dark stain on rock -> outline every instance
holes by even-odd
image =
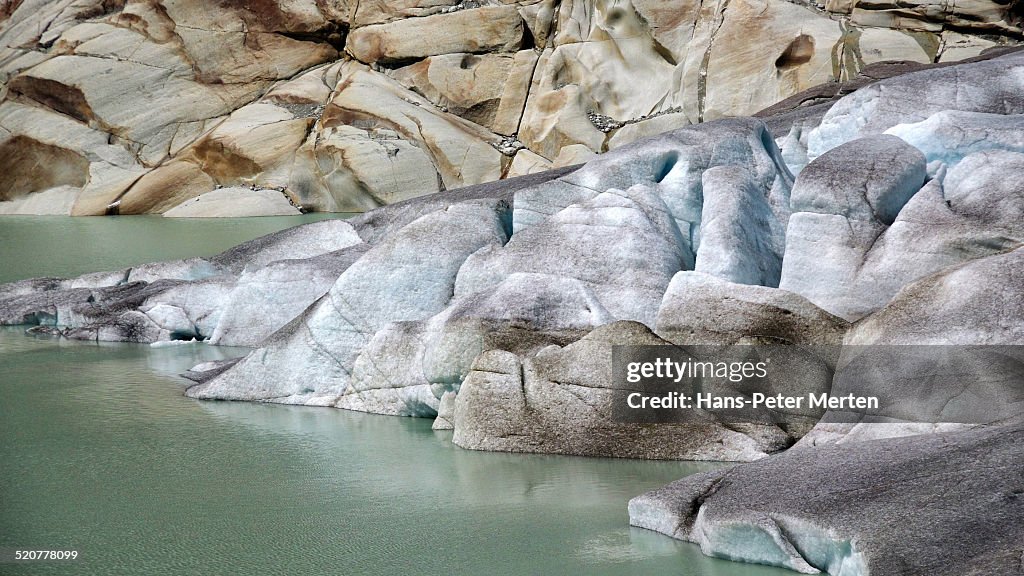
[[[6,20],[8,18],[18,9],[23,2],[23,0],[11,0],[7,2],[0,2],[0,21]]]
[[[374,116],[354,110],[344,109],[334,104],[329,104],[325,109],[321,117],[321,126],[326,129],[344,125],[348,125],[365,130],[370,130],[381,127],[389,127],[382,124],[379,119]]]
[[[0,187],[0,201],[12,200],[35,192],[62,185],[81,187],[88,182],[89,161],[79,154],[67,149],[47,144],[22,136],[16,136],[0,144],[0,166],[4,166],[4,186]]]
[[[806,63],[810,61],[814,54],[815,44],[814,40],[810,35],[802,34],[793,39],[776,61],[774,66],[779,70],[786,70]]]
[[[280,7],[278,2],[274,0],[219,0],[218,4],[224,8],[236,12],[246,24],[250,32],[254,31],[269,32],[287,31],[302,32],[311,32],[307,26],[302,26],[292,20]]]
[[[500,99],[496,98],[479,102],[458,114],[460,116],[470,121],[484,126],[488,126],[493,122],[500,104]]]
[[[95,120],[95,116],[82,91],[77,87],[49,79],[33,77],[29,75],[19,75],[8,84],[10,93],[25,97],[56,111],[76,119],[87,124]]]
[[[219,182],[229,182],[244,177],[260,173],[262,170],[261,166],[251,159],[239,153],[230,146],[225,146],[223,142],[210,139],[204,139],[194,145],[190,153],[204,172]]]

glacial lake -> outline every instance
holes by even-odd
[[[198,362],[241,354],[245,351],[193,344],[155,348],[136,344],[98,344],[25,336],[21,326],[0,329],[0,553],[17,549],[78,550],[79,560],[0,564],[0,575],[216,574],[269,575],[363,574],[782,576],[793,572],[706,558],[696,546],[628,526],[626,503],[631,497],[688,474],[712,468],[714,464],[645,461],[473,452],[451,445],[451,432],[433,432],[430,420],[369,415],[333,409],[200,401],[183,397],[187,382],[176,375]],[[215,253],[230,245],[304,220],[265,218],[231,222],[163,221],[152,231],[149,218],[105,219],[0,218],[0,269],[7,279],[115,268],[145,261]],[[119,237],[127,230],[137,230],[139,241]]]

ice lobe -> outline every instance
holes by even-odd
[[[572,278],[584,283],[613,318],[653,323],[653,314],[672,275],[685,266],[684,256],[676,238],[674,226],[658,196],[635,189],[627,192],[605,192],[579,203],[568,206],[549,218],[514,235],[507,245],[472,255],[460,277],[459,291],[477,291],[492,288],[509,275],[517,272],[551,274]]]
[[[453,291],[456,275],[466,257],[487,244],[503,244],[507,239],[499,207],[467,203],[428,213],[373,247],[338,278],[331,290],[300,318],[277,333],[260,349],[252,353],[227,372],[211,381],[189,389],[188,395],[197,398],[224,398],[324,405],[333,405],[348,388],[352,369],[359,352],[377,332],[391,322],[425,319],[441,311],[447,304]],[[444,231],[445,242],[438,242],[438,231]]]
[[[457,393],[477,356],[488,349],[504,348],[528,355],[550,345],[564,344],[577,340],[590,330],[609,321],[611,317],[602,307],[592,292],[576,279],[533,273],[517,273],[511,275],[495,288],[456,297],[446,309],[428,320],[412,322],[395,322],[378,331],[356,359],[349,388],[335,405],[345,408],[392,415],[434,415],[444,394]]]
[[[773,233],[773,226],[778,220],[769,203],[769,199],[748,170],[740,165],[712,167],[701,176],[704,197],[700,243],[694,269],[732,282],[751,285],[777,287],[781,276],[783,246],[779,237]]]
[[[942,164],[926,183],[925,155],[891,135],[870,136],[841,145],[812,161],[798,177],[792,196],[794,214],[790,220],[780,287],[803,295],[825,310],[853,321],[882,308],[899,290],[913,281],[951,266],[1018,247],[1022,240],[1024,199],[1019,181],[1005,176],[1021,169],[1023,155],[1010,150],[984,148],[1009,145],[1013,137],[995,129],[991,118],[985,115],[986,129],[972,132],[970,121],[963,131],[967,139],[983,138],[967,148],[976,149],[947,169],[939,156],[932,162]],[[949,149],[967,150],[938,133],[936,142],[951,142]],[[943,144],[930,144],[933,149],[946,149]],[[967,114],[972,122],[979,115]]]
[[[712,122],[673,130],[615,150],[595,158],[575,172],[547,185],[521,191],[516,194],[512,229],[517,232],[539,222],[572,204],[585,201],[603,192],[643,190],[658,195],[679,232],[685,257],[691,262],[700,246],[700,229],[704,207],[703,174],[716,166],[744,167],[772,210],[772,242],[781,250],[789,207],[789,188],[792,178],[777,147],[761,121],[749,118],[740,118]]]
[[[1014,52],[990,60],[910,73],[867,86],[840,100],[825,115],[819,126],[808,134],[808,156],[811,160],[844,143],[863,136],[882,133],[897,125],[923,122],[936,113],[947,111],[975,112],[1004,115],[1018,115],[1024,113],[1024,52]]]
[[[963,432],[861,442],[847,445],[802,448],[732,468],[690,476],[629,501],[630,523],[698,544],[705,554],[741,561],[782,566],[804,573],[824,572],[833,576],[916,575],[952,576],[1020,573],[1020,542],[1024,541],[1024,499],[1017,497],[1024,489],[1020,463],[1024,457],[1024,427],[1019,421],[1012,425]]]
[[[290,259],[275,261],[261,267],[246,268],[224,299],[219,322],[209,335],[211,343],[232,346],[255,346],[296,317],[328,291],[343,271],[365,253],[370,246],[360,243],[350,247],[305,259]]]
[[[951,169],[964,158],[977,152],[996,150],[1024,152],[1024,115],[1012,115],[949,110],[936,113],[921,122],[900,124],[888,129],[885,133],[901,138],[924,153],[929,164],[940,163]]]

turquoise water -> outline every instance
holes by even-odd
[[[160,216],[77,217],[53,216],[0,216],[0,283],[26,278],[47,276],[70,277],[90,272],[114,270],[146,262],[214,255],[247,240],[300,224],[331,218],[349,218],[352,214],[336,213],[315,213],[297,216],[247,218],[214,218],[192,219],[164,218]]]
[[[28,337],[17,327],[0,329],[0,557],[14,549],[78,550],[80,560],[25,563],[0,562],[2,575],[192,575],[363,574],[781,576],[791,572],[706,558],[697,547],[629,526],[625,503],[636,494],[715,465],[472,452],[452,446],[449,432],[433,432],[429,420],[375,416],[332,409],[199,401],[182,396],[187,382],[175,376],[200,361],[237,355],[243,351],[194,344],[157,348],[134,344],[100,344]],[[1,232],[16,245],[0,257],[4,270],[47,233],[34,228],[33,237]],[[199,242],[204,230],[183,223],[181,230],[170,224],[160,235],[190,234],[204,254],[222,249]],[[169,257],[127,242],[118,257],[138,261]],[[64,270],[77,264],[55,252],[38,266]],[[91,237],[117,238],[100,220],[84,227]],[[52,223],[67,239],[78,223]],[[32,263],[21,262],[16,269],[32,272]],[[210,233],[222,240],[223,228]]]

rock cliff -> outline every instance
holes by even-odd
[[[631,0],[403,0],[399,2],[197,2],[193,0],[11,0],[0,7],[0,165],[8,168],[9,185],[0,190],[0,213],[99,215],[161,213],[189,204],[178,215],[279,213],[295,210],[360,211],[417,196],[573,164],[657,132],[717,118],[750,114],[815,85],[853,80],[874,63],[891,60],[927,63],[956,61],[1022,38],[1020,2],[981,0],[952,4],[940,2],[737,0],[658,2]],[[241,191],[197,204],[191,200],[224,187]]]

